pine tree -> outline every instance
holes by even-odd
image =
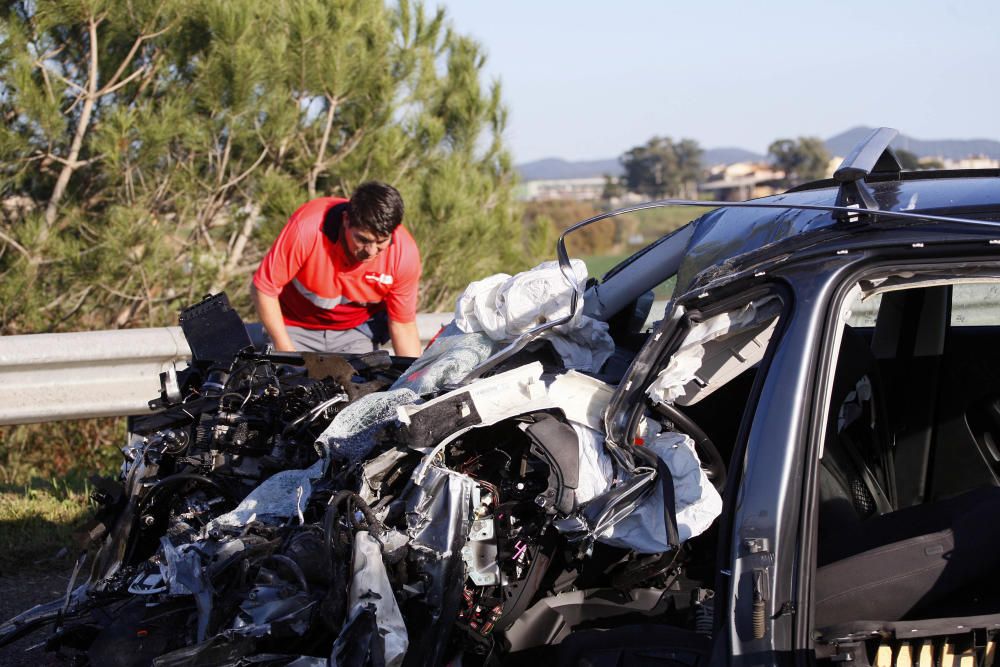
[[[523,233],[512,191],[513,169],[502,139],[506,116],[498,82],[485,86],[480,81],[485,58],[479,45],[450,28],[444,12],[404,0],[391,7],[366,0],[210,0],[201,4],[182,0],[20,0],[0,11],[0,188],[0,333],[173,324],[178,310],[207,292],[225,289],[250,317],[245,287],[254,268],[288,215],[307,198],[325,194],[347,196],[362,180],[380,179],[397,185],[406,200],[406,224],[419,242],[424,260],[421,308],[449,308],[456,293],[470,281],[498,270],[515,271],[529,266],[537,239]]]

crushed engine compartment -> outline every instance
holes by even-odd
[[[712,626],[712,534],[698,540],[721,510],[721,500],[699,463],[690,437],[650,418],[641,427],[645,448],[604,442],[602,416],[612,391],[604,382],[535,357],[497,367],[488,378],[456,383],[455,359],[484,343],[461,333],[436,344],[439,353],[412,365],[383,351],[357,357],[259,352],[223,294],[185,310],[180,320],[194,357],[188,370],[163,376],[157,414],[132,419],[120,477],[96,485],[97,516],[91,534],[88,577],[78,561],[79,579],[63,599],[34,608],[0,626],[0,644],[49,625],[45,648],[75,655],[80,665],[496,665],[558,657],[561,644],[570,648],[602,629],[650,624],[708,639]],[[492,349],[487,345],[471,354],[473,364]]]

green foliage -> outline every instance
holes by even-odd
[[[174,324],[177,310],[210,291],[226,290],[246,317],[253,317],[244,287],[262,255],[290,213],[308,198],[325,194],[347,195],[363,180],[380,179],[397,185],[406,199],[406,221],[425,256],[421,308],[445,307],[469,281],[499,270],[519,270],[532,264],[547,233],[537,228],[523,234],[512,192],[514,171],[501,139],[506,120],[499,84],[480,84],[485,57],[478,43],[451,30],[442,9],[428,13],[422,4],[401,0],[395,7],[365,0],[211,0],[202,4],[179,0],[19,0],[0,8],[0,111],[4,119],[0,133],[0,334]]]
[[[5,546],[0,552],[0,566],[6,574],[36,568],[51,568],[55,556],[63,549],[74,555],[76,551],[73,533],[82,528],[90,513],[88,497],[89,489],[85,482],[68,483],[51,477],[48,481],[37,480],[23,485],[0,485],[0,543]]]
[[[543,227],[524,233],[512,194],[514,172],[501,138],[507,120],[499,85],[479,83],[485,59],[479,44],[450,30],[443,9],[428,13],[422,4],[404,0],[394,7],[367,0],[208,0],[200,4],[184,0],[15,0],[0,7],[0,264],[0,335],[176,324],[176,312],[208,292],[226,290],[247,320],[254,317],[245,287],[253,270],[290,214],[309,197],[348,194],[361,182],[374,178],[395,184],[405,196],[407,224],[421,246],[425,266],[420,308],[450,308],[453,297],[472,280],[500,270],[520,270],[532,265],[551,237]],[[92,421],[0,429],[0,477],[8,483],[108,469],[117,461],[122,422]]]
[[[702,175],[701,156],[703,152],[698,143],[690,139],[685,139],[675,142],[668,137],[653,137],[644,145],[634,147],[625,153],[621,158],[625,173],[623,180],[629,191],[636,192],[652,199],[681,196],[687,198],[692,198],[696,196],[698,182]]]
[[[801,137],[796,140],[788,139],[778,139],[769,146],[768,153],[777,168],[785,172],[785,186],[792,186],[805,182],[824,178],[827,174],[827,169],[831,157],[822,140],[815,137]]]
[[[109,475],[116,472],[122,460],[119,448],[125,441],[125,419],[99,419],[64,422],[57,425],[38,424],[0,427],[0,485],[22,485],[32,483],[32,480],[58,478],[68,483],[79,484],[93,474]]]
[[[904,149],[895,149],[894,152],[903,170],[912,171],[920,169],[919,157],[916,154]]]
[[[543,200],[528,203],[525,208],[524,220],[526,224],[535,227],[547,227],[552,230],[552,237],[556,237],[572,225],[602,213],[590,202],[571,200]],[[618,250],[615,245],[617,238],[616,226],[613,221],[603,224],[599,222],[579,229],[567,237],[567,249],[571,257],[577,257],[614,252]],[[554,243],[549,248],[549,259],[554,258]]]
[[[608,174],[604,174],[604,184],[601,196],[602,200],[608,201],[620,198],[625,194],[626,190],[620,178],[612,176]]]

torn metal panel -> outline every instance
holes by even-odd
[[[355,536],[353,559],[354,570],[349,593],[349,606],[352,610],[356,607],[372,605],[375,610],[375,619],[378,627],[380,639],[383,643],[382,653],[387,667],[397,667],[401,665],[409,643],[406,628],[382,559],[382,545],[367,531],[359,531]]]
[[[577,372],[568,372],[546,382],[541,364],[536,362],[479,381],[421,404],[401,407],[398,417],[421,445],[434,441],[438,452],[455,438],[473,428],[491,425],[508,418],[527,413],[556,409],[563,411],[569,421],[596,431],[602,430],[603,412],[614,391],[608,384]]]
[[[165,535],[161,540],[166,565],[164,578],[172,595],[193,595],[197,609],[197,642],[206,640],[209,619],[212,609],[212,593],[209,586],[203,578],[201,554],[190,545],[185,545],[181,548],[175,548]]]
[[[334,642],[329,661],[330,667],[380,667],[385,664],[385,657],[382,652],[383,646],[380,640],[375,607],[371,604],[355,606],[344,627]]]
[[[382,494],[383,485],[392,481],[404,462],[415,457],[413,451],[399,447],[384,451],[380,454],[369,459],[362,465],[362,483],[359,493],[364,500],[370,503],[376,501]]]
[[[472,478],[435,465],[428,467],[406,504],[406,518],[411,545],[411,559],[422,583],[423,592],[419,599],[412,600],[408,606],[415,618],[420,619],[411,635],[410,664],[437,664],[443,661],[453,619],[457,617],[465,575],[461,552],[467,538],[476,482]]]

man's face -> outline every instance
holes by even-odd
[[[342,219],[342,225],[344,244],[348,255],[355,261],[359,263],[369,261],[383,252],[389,245],[391,241],[391,235],[381,236],[366,228],[351,225],[349,216],[345,213]]]

